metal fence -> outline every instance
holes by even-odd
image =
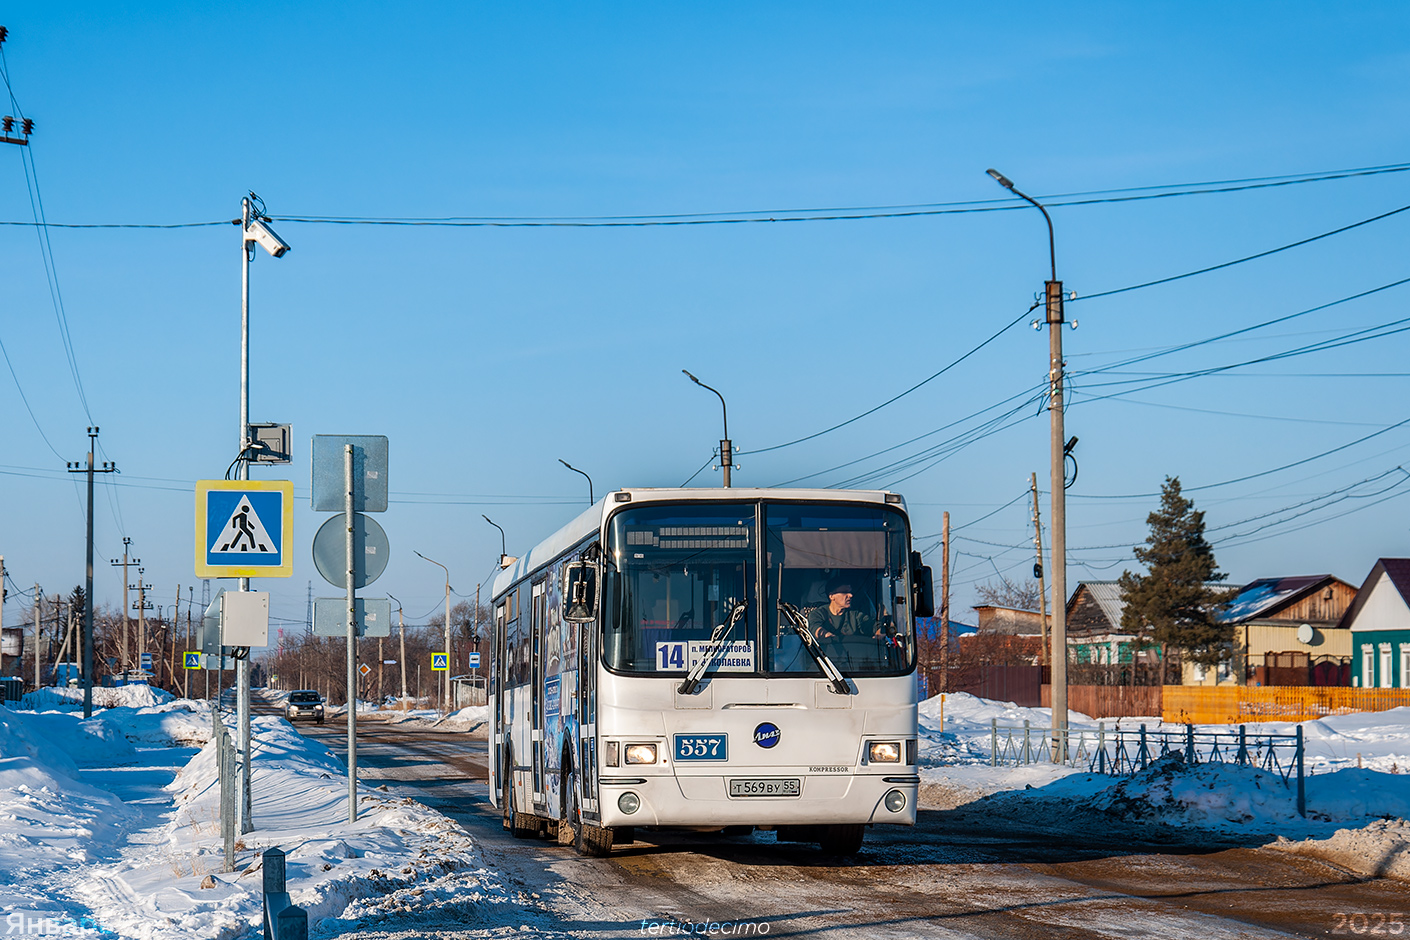
[[[1188,764],[1229,764],[1251,767],[1278,775],[1286,788],[1295,788],[1298,814],[1305,816],[1305,744],[1301,725],[1291,734],[1249,733],[1243,724],[1234,732],[1197,731],[1193,725],[1151,730],[1143,723],[1137,729],[1109,728],[1099,721],[1095,730],[1069,728],[1065,737],[1046,727],[1034,728],[1026,719],[1022,726],[1001,726],[991,718],[990,766],[1013,764],[1056,763],[1100,774],[1129,775],[1145,770],[1151,764],[1171,754],[1177,754]]]
[[[216,746],[216,761],[220,792],[220,820],[225,860],[224,872],[234,871],[236,864],[236,852],[235,848],[237,824],[236,811],[238,792],[238,772],[237,749],[222,719],[220,707],[212,708],[214,738]]]

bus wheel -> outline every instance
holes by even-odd
[[[503,814],[504,824],[514,837],[520,839],[526,839],[535,836],[538,832],[538,827],[534,825],[525,826],[522,816],[514,809],[512,779],[512,772],[506,771],[504,779]]]
[[[614,840],[614,831],[610,828],[604,828],[585,823],[582,819],[576,792],[573,797],[573,808],[572,815],[575,838],[574,845],[579,854],[595,857],[603,857],[610,854]]]
[[[823,827],[820,843],[822,853],[837,855],[851,855],[859,851],[863,841],[863,827],[859,824],[844,824],[842,825],[830,825]]]

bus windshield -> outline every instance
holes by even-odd
[[[764,503],[649,505],[621,511],[610,520],[604,593],[603,654],[607,667],[624,672],[682,676],[707,656],[712,676],[751,675],[823,676],[824,672],[797,632],[804,625],[827,657],[846,678],[908,674],[915,662],[914,622],[909,609],[908,534],[903,514],[882,505]],[[794,606],[792,615],[780,614],[780,601]],[[711,646],[712,634],[723,625],[727,628]],[[740,603],[746,608],[730,621]]]
[[[770,674],[818,675],[818,667],[788,616],[779,611],[780,601],[793,606],[829,660],[847,677],[904,674],[913,667],[915,654],[914,625],[908,602],[907,533],[904,517],[898,512],[878,506],[830,505],[801,505],[770,503],[765,506],[767,568],[766,579],[771,598],[766,625],[765,668]]]
[[[685,674],[709,647],[714,628],[728,621],[738,603],[747,606],[723,641],[720,671],[757,672],[753,650],[757,623],[755,506],[748,503],[642,507],[617,513],[611,524],[606,584],[606,617],[603,646],[607,666],[622,671]]]

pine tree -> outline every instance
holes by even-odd
[[[1204,512],[1194,510],[1192,501],[1182,496],[1178,477],[1167,477],[1162,488],[1160,508],[1146,518],[1150,530],[1145,547],[1134,548],[1135,558],[1146,566],[1148,574],[1141,576],[1124,571],[1119,581],[1123,600],[1122,628],[1163,646],[1178,648],[1189,661],[1214,666],[1231,655],[1232,626],[1218,621],[1218,614],[1227,605],[1232,593],[1210,586],[1228,576],[1218,572],[1213,550],[1205,537]]]

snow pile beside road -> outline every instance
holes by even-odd
[[[109,708],[101,713],[102,719],[119,727],[129,741],[150,746],[166,747],[181,746],[202,746],[210,740],[213,730],[210,706],[208,702],[179,699],[167,703],[144,707],[131,707],[125,706]]]
[[[164,690],[143,684],[113,687],[95,687],[92,691],[93,705],[98,708],[130,707],[137,708],[166,704],[175,700],[175,696]],[[83,705],[84,689],[71,687],[46,687],[22,695],[18,706],[20,710],[39,711],[81,709]]]
[[[1410,824],[1403,819],[1377,820],[1361,829],[1339,829],[1330,838],[1291,841],[1283,837],[1266,847],[1284,852],[1323,859],[1351,870],[1365,877],[1382,877],[1410,881]]]
[[[478,881],[463,870],[480,868],[479,852],[467,832],[438,812],[410,800],[393,800],[365,788],[359,794],[359,821],[348,823],[346,769],[324,746],[298,735],[282,718],[256,717],[252,722],[255,752],[253,782],[255,831],[240,837],[238,871],[223,874],[215,745],[209,744],[181,770],[167,789],[175,799],[175,811],[164,824],[143,834],[141,851],[128,850],[120,861],[99,867],[74,890],[97,921],[126,939],[237,938],[258,930],[261,916],[261,852],[275,845],[287,852],[288,889],[294,902],[309,912],[311,932],[341,933],[359,919],[381,916],[377,900],[457,870],[461,889],[477,890]],[[337,929],[318,923],[327,918],[338,918]],[[400,902],[392,900],[385,909],[394,911]]]
[[[128,760],[133,750],[111,726],[97,720],[81,721],[68,716],[35,716],[0,708],[0,858],[5,859],[0,879],[0,910],[38,918],[53,911],[52,899],[41,883],[48,877],[89,863],[119,845],[136,814],[113,794],[84,783],[73,756],[115,755]]]

